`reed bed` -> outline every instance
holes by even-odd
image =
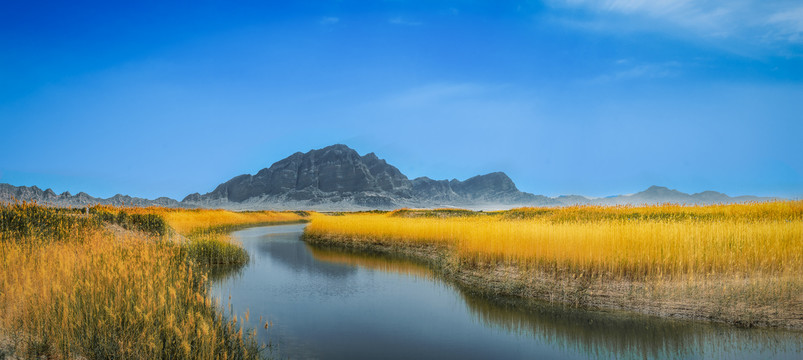
[[[314,214],[304,234],[309,242],[384,253],[411,255],[433,265],[435,269],[471,289],[491,296],[506,295],[588,307],[624,309],[656,315],[711,320],[746,326],[764,326],[803,329],[803,239],[803,201],[774,202],[707,206],[582,206],[563,208],[526,208],[494,212],[475,212],[451,209],[419,210],[403,209],[388,213]]]
[[[222,210],[192,209],[194,210],[181,210],[162,208],[156,208],[155,211],[164,217],[170,226],[180,233],[185,234],[190,234],[204,229],[225,230],[242,226],[268,225],[272,224],[283,223],[301,222],[305,220],[307,214],[303,212],[252,211],[237,212]]]
[[[207,266],[228,265],[241,265],[248,262],[249,258],[247,252],[231,238],[230,232],[244,227],[299,222],[304,220],[305,213],[264,211],[236,212],[221,210],[208,210],[204,209],[184,210],[157,208],[156,210],[166,221],[170,227],[188,239],[183,245],[186,254],[198,264]]]
[[[710,206],[683,206],[671,205],[636,207],[623,206],[615,207],[588,206],[564,208],[527,208],[491,213],[463,213],[450,210],[440,217],[438,211],[422,211],[404,210],[383,214],[355,214],[340,216],[316,215],[306,231],[312,234],[327,234],[355,237],[387,242],[427,243],[446,246],[454,250],[464,262],[499,262],[546,269],[563,268],[590,274],[604,274],[632,278],[659,276],[684,277],[714,273],[743,274],[799,274],[803,269],[803,201]]]
[[[95,207],[88,209],[58,209],[23,203],[0,206],[0,358],[8,355],[23,358],[81,358],[96,359],[119,358],[147,359],[156,358],[189,359],[258,359],[263,355],[253,331],[246,334],[235,316],[229,321],[222,314],[222,307],[212,303],[207,275],[185,244],[172,240],[161,231],[166,219],[172,219],[183,232],[193,233],[193,226],[204,227],[276,220],[276,216],[226,214],[222,211],[191,211],[154,208],[127,208]],[[190,243],[199,241],[187,238]]]
[[[246,227],[305,221],[309,213],[301,212],[252,211],[241,212],[213,209],[179,209],[160,207],[134,208],[130,207],[94,206],[87,211],[108,222],[120,225],[127,229],[143,230],[160,235],[179,235],[169,237],[180,242],[184,254],[200,266],[243,265],[249,261],[248,253],[230,237],[229,232]]]

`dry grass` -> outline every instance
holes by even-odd
[[[297,218],[296,214],[254,213],[241,214],[221,211],[94,207],[86,215],[83,210],[55,209],[30,204],[0,205],[0,338],[10,339],[0,353],[11,353],[20,357],[75,358],[103,359],[107,358],[244,359],[261,357],[254,334],[245,334],[235,318],[231,321],[224,319],[219,307],[212,303],[206,274],[193,264],[194,255],[187,250],[192,246],[170,241],[160,231],[165,220],[180,233],[191,234],[199,228],[259,223]],[[205,240],[189,238],[188,243],[210,242],[208,233]],[[130,225],[136,231],[122,230]]]
[[[304,221],[308,215],[304,212],[252,211],[237,212],[217,209],[181,209],[161,207],[147,207],[143,208],[133,207],[119,207],[98,205],[89,209],[93,213],[106,212],[116,216],[122,212],[134,215],[156,215],[164,219],[173,230],[185,236],[197,231],[213,228],[245,226],[253,226],[261,224],[287,223]]]
[[[432,216],[415,216],[416,212],[407,210],[385,214],[356,214],[341,216],[316,215],[306,230],[312,234],[319,233],[358,236],[384,241],[417,242],[447,245],[452,248],[466,261],[511,263],[542,268],[567,268],[594,274],[601,273],[633,278],[652,276],[684,277],[714,273],[753,274],[801,273],[803,269],[803,201],[698,207],[687,207],[670,205],[642,207],[607,207],[591,206],[564,208],[519,209],[480,216],[474,213],[440,217],[435,210]]]
[[[614,307],[672,316],[679,315],[747,324],[794,327],[803,326],[803,230],[803,201],[706,206],[682,206],[670,205],[637,207],[623,206],[614,207],[586,206],[563,208],[527,208],[488,213],[453,210],[401,210],[384,214],[347,214],[339,216],[315,215],[306,230],[309,238],[325,238],[331,241],[356,241],[394,247],[429,245],[445,249],[457,273],[477,275],[487,280],[488,275],[498,271],[505,292],[569,303],[603,307]]]
[[[178,240],[185,254],[197,264],[202,265],[244,265],[249,259],[247,252],[238,244],[234,242],[229,233],[240,228],[246,227],[305,221],[307,213],[301,212],[252,211],[246,212],[236,212],[224,210],[196,209],[178,209],[159,207],[135,208],[127,208],[107,206],[97,206],[90,208],[89,212],[107,221],[122,225],[127,228],[142,229],[161,235],[172,234],[171,239]]]
[[[248,253],[239,244],[235,243],[230,235],[231,231],[244,227],[304,221],[304,217],[298,213],[265,211],[237,212],[222,210],[207,210],[203,209],[189,210],[181,210],[161,208],[148,210],[155,211],[162,216],[171,227],[189,239],[182,246],[189,257],[199,264],[210,265],[241,265],[249,261]]]
[[[223,210],[207,210],[203,209],[187,210],[181,210],[162,208],[157,208],[158,213],[163,216],[173,229],[183,234],[189,234],[199,229],[206,229],[216,227],[233,227],[246,225],[251,226],[255,224],[267,224],[297,222],[304,220],[306,217],[299,213],[292,212],[259,211],[235,212]]]

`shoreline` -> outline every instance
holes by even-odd
[[[548,271],[501,263],[470,263],[462,260],[447,246],[399,241],[385,241],[356,237],[327,234],[315,234],[305,231],[301,239],[309,243],[362,252],[404,257],[423,264],[446,280],[454,283],[469,292],[488,298],[514,298],[527,307],[537,307],[540,302],[596,311],[622,311],[670,319],[721,323],[744,328],[758,327],[801,331],[803,327],[803,304],[800,298],[779,308],[777,304],[758,302],[749,297],[753,290],[748,279],[731,278],[724,281],[720,278],[706,279],[693,282],[671,281],[653,282],[649,281],[606,278],[588,278],[567,269]],[[723,291],[728,285],[731,290]]]

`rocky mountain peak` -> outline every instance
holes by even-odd
[[[664,186],[652,186],[636,194],[591,198],[575,195],[548,197],[519,191],[514,182],[504,172],[494,172],[461,180],[435,180],[428,177],[420,177],[410,180],[401,171],[373,153],[362,155],[342,143],[323,148],[295,153],[253,174],[239,175],[218,186],[211,192],[204,194],[194,193],[187,196],[181,202],[163,197],[151,200],[117,194],[107,199],[95,198],[82,191],[73,197],[68,191],[56,196],[52,189],[42,190],[36,186],[26,187],[0,183],[0,202],[36,201],[55,206],[85,206],[95,204],[107,204],[119,206],[150,206],[203,207],[241,209],[307,209],[330,210],[389,209],[404,207],[459,207],[479,209],[497,209],[521,206],[552,206],[593,204],[604,205],[673,203],[678,204],[707,204],[773,200],[751,196],[732,197],[715,191],[706,191],[690,195]]]
[[[647,193],[664,193],[668,192],[673,191],[666,187],[662,186],[652,185],[642,192]]]
[[[412,187],[408,179],[399,170],[372,154],[361,156],[354,150],[343,144],[337,144],[304,153],[298,152],[273,164],[269,167],[261,170],[255,175],[240,175],[219,186],[211,193],[200,196],[200,200],[193,196],[193,200],[200,201],[211,199],[224,199],[235,202],[241,202],[251,199],[268,197],[288,199],[298,201],[309,201],[324,198],[335,198],[345,193],[349,194],[369,192],[387,192],[395,196],[410,197],[409,191]]]
[[[303,153],[295,153],[252,175],[240,175],[220,185],[213,192],[203,195],[190,194],[184,201],[191,203],[232,202],[238,203],[265,202],[285,203],[298,202],[309,204],[337,202],[377,208],[394,208],[402,204],[416,206],[427,204],[432,206],[447,205],[463,205],[477,203],[530,203],[543,200],[531,194],[520,192],[510,178],[501,171],[473,177],[464,181],[454,180],[433,180],[424,176],[411,181],[401,171],[373,153],[362,155],[342,143]]]
[[[657,197],[667,197],[688,196],[688,194],[683,193],[674,189],[670,189],[666,187],[653,185],[645,190],[634,195],[634,196]]]
[[[475,176],[466,180],[461,184],[461,188],[471,191],[500,192],[518,191],[518,190],[513,181],[503,172],[494,172],[488,174]]]

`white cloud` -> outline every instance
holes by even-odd
[[[775,27],[777,36],[786,36],[790,42],[803,42],[803,6],[792,9],[788,9],[774,13],[767,19],[767,23]]]
[[[325,25],[332,25],[336,24],[341,20],[337,17],[324,17],[320,20],[320,24]]]
[[[634,63],[627,59],[621,59],[614,62],[616,68],[613,72],[599,76],[593,79],[593,82],[606,82],[623,81],[637,79],[656,79],[676,77],[681,73],[681,64],[677,62],[651,63]]]
[[[549,5],[558,12],[558,20],[566,24],[584,28],[594,31],[640,31],[663,32],[674,35],[707,39],[729,39],[756,44],[794,45],[803,43],[803,8],[798,1],[733,0],[729,1],[697,0],[546,0]],[[575,13],[565,13],[577,10],[585,11],[587,16],[579,16]]]
[[[388,21],[390,24],[399,25],[414,26],[418,26],[422,25],[422,22],[414,20],[407,19],[399,16],[400,17],[394,17],[389,19]]]

